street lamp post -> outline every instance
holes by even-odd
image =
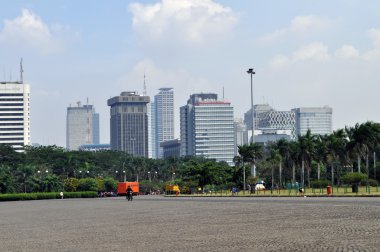
[[[172,175],[172,180],[174,184],[174,182],[175,172],[173,172]]]
[[[148,176],[150,183],[151,181],[151,173],[152,172],[148,171]]]
[[[251,110],[252,124],[251,131],[252,129],[251,143],[254,143],[254,136],[255,120],[254,115],[253,98],[253,76],[255,73],[253,69],[254,68],[249,68],[247,72],[249,75],[250,73],[251,81]],[[253,176],[256,177],[256,167],[254,163],[253,166]],[[245,184],[245,178],[244,180],[244,186]],[[245,177],[245,172],[244,175]],[[244,189],[245,191],[245,188]]]

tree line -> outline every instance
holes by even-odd
[[[233,187],[243,188],[245,184],[253,184],[262,179],[270,186],[285,187],[287,183],[293,183],[298,182],[304,186],[312,186],[317,181],[327,181],[333,185],[342,184],[342,176],[354,172],[362,173],[374,183],[379,179],[378,163],[375,158],[379,155],[380,132],[380,123],[368,122],[337,130],[328,135],[314,135],[309,131],[294,141],[281,140],[264,146],[253,143],[237,147],[239,155],[234,158],[235,166],[230,166],[225,162],[220,162],[202,157],[187,157],[160,159],[152,159],[133,156],[125,152],[109,151],[90,152],[86,151],[71,151],[55,146],[42,146],[36,147],[26,146],[23,153],[15,152],[10,145],[0,145],[0,193],[40,192],[88,190],[106,191],[114,189],[118,181],[139,181],[142,191],[163,190],[165,185],[169,183],[180,185],[182,192],[189,192],[195,188],[211,190],[229,189]],[[257,177],[251,177],[251,169],[254,164],[257,168]]]
[[[379,152],[380,138],[380,124],[369,121],[361,124],[357,123],[354,127],[347,127],[335,131],[331,134],[321,135],[312,135],[309,129],[305,135],[298,136],[298,140],[292,141],[282,139],[265,147],[253,143],[238,147],[240,156],[235,157],[235,164],[241,163],[258,166],[258,174],[264,178],[272,185],[284,186],[284,182],[299,182],[301,185],[310,187],[318,181],[322,180],[327,181],[331,185],[339,185],[343,183],[342,178],[345,174],[355,172],[365,174],[367,178],[372,184],[376,184],[379,178],[378,165],[376,157]]]

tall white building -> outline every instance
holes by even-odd
[[[9,144],[17,151],[23,151],[24,146],[30,145],[31,141],[30,130],[30,86],[22,81],[17,82],[0,82],[0,144]]]
[[[84,145],[93,144],[99,144],[99,116],[92,105],[83,105],[83,107],[79,101],[76,108],[71,106],[67,108],[66,127],[66,148],[70,150],[78,150],[80,146]]]
[[[234,117],[233,108],[229,102],[218,100],[217,94],[210,93],[202,94],[192,94],[186,105],[180,108],[180,119],[181,153],[182,156],[201,156],[218,161],[224,161],[233,166],[233,160],[235,152],[235,144]]]
[[[154,142],[151,144],[154,145],[154,150],[153,157],[158,158],[163,158],[163,149],[159,144],[174,139],[174,93],[172,88],[160,88],[158,94],[154,96],[154,104],[152,114],[154,118]]]
[[[306,134],[306,133],[309,128],[312,134],[318,134],[322,135],[327,134],[332,134],[332,108],[328,106],[322,107],[303,107],[291,109],[295,114],[296,131],[296,135],[302,135]]]

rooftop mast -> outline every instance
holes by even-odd
[[[22,62],[23,64],[23,60],[21,57],[20,66],[20,82],[22,85],[23,81],[23,67]]]

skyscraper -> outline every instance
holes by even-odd
[[[83,107],[79,101],[76,107],[68,107],[67,110],[66,133],[66,148],[70,150],[78,150],[81,145],[92,144],[99,144],[99,114],[95,113],[94,105],[83,105]]]
[[[163,149],[160,145],[160,143],[165,142],[169,140],[174,140],[174,96],[172,88],[160,88],[158,94],[154,98],[154,111],[152,114],[155,118],[155,123],[154,127],[155,135],[154,133],[155,138],[153,144],[154,144],[155,154],[152,155],[158,158],[163,158]]]
[[[147,111],[148,113],[147,105],[150,101],[149,97],[136,94],[136,92],[122,92],[120,96],[116,96],[108,100],[107,103],[110,107],[110,137],[111,149],[114,150],[124,151],[133,155],[138,156],[148,157],[148,118]]]
[[[17,151],[23,151],[24,146],[30,145],[31,141],[30,132],[30,85],[23,83],[22,78],[21,81],[13,82],[0,82],[0,144],[9,144]]]
[[[319,134],[323,135],[332,133],[332,108],[327,106],[322,107],[303,107],[291,109],[295,114],[296,131],[296,135],[302,135],[306,134],[306,133],[309,128],[312,134]]]
[[[183,156],[187,155],[192,156],[201,156],[219,161],[224,161],[233,166],[233,160],[235,152],[235,142],[234,121],[233,108],[229,102],[218,100],[217,94],[210,93],[204,94],[192,94],[186,105],[180,108],[181,154]]]

